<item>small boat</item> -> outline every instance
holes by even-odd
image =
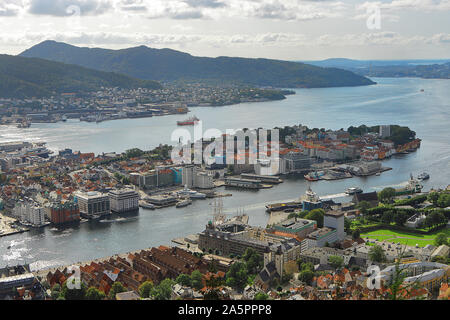
[[[140,207],[146,209],[154,210],[156,207],[152,204],[146,201],[140,201],[139,204]]]
[[[382,174],[379,172],[378,172],[374,175],[379,176]]]
[[[351,195],[359,193],[361,193],[364,191],[361,188],[357,187],[351,187],[346,190],[346,194]]]
[[[192,200],[188,199],[184,200],[183,200],[179,202],[176,204],[176,208],[180,208],[185,207],[192,204]]]
[[[180,126],[185,126],[194,125],[199,121],[201,120],[194,116],[182,121],[177,121],[177,125]]]
[[[309,181],[317,181],[319,180],[319,176],[318,176],[317,172],[311,172],[306,175],[304,175],[304,178]]]
[[[426,180],[430,178],[429,174],[425,172],[424,172],[420,174],[419,174],[417,178],[420,180]]]

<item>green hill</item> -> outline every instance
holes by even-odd
[[[86,92],[99,90],[102,87],[119,87],[127,89],[136,88],[161,88],[160,84],[154,81],[136,79],[120,74],[109,72],[103,72],[74,65],[34,58],[28,58],[5,55],[0,55],[0,97],[9,98],[44,97],[57,93],[70,92]]]
[[[111,50],[96,48],[83,48],[53,41],[45,41],[23,52],[20,56],[27,57],[35,57],[78,65],[99,70],[120,73],[137,78],[167,81],[182,80],[192,81],[207,80],[215,80],[239,83],[255,86],[264,86],[298,88],[357,86],[375,84],[371,80],[352,72],[335,68],[324,68],[301,63],[276,60],[226,57],[211,58],[207,57],[198,57],[185,53],[169,49],[155,49],[144,46],[119,50]]]

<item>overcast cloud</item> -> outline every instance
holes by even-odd
[[[210,56],[228,55],[299,60],[304,59],[320,59],[334,57],[395,59],[408,58],[450,58],[450,0],[384,0],[380,1],[338,0],[1,0],[0,5],[0,53],[16,54],[43,40],[52,39],[82,46],[101,46],[115,49],[139,45],[171,48],[185,51],[195,55]],[[381,24],[379,28],[368,28],[366,21],[373,16],[373,7],[380,10]]]

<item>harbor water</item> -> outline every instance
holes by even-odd
[[[250,103],[221,107],[199,107],[191,108],[192,113],[202,120],[204,130],[214,128],[224,131],[230,129],[283,126],[301,124],[311,127],[337,129],[361,125],[396,124],[408,126],[422,139],[421,148],[411,154],[395,156],[383,162],[383,166],[394,168],[378,176],[358,177],[343,180],[308,182],[299,177],[287,177],[284,182],[269,189],[262,189],[257,191],[227,190],[232,196],[223,198],[225,212],[231,215],[242,209],[250,216],[249,224],[265,226],[269,218],[264,206],[269,203],[296,199],[304,193],[309,184],[318,195],[335,195],[340,202],[352,199],[342,194],[347,188],[357,186],[366,191],[380,190],[388,186],[400,186],[406,184],[410,173],[416,175],[424,171],[428,172],[431,178],[424,182],[424,190],[447,186],[450,182],[450,81],[403,78],[396,79],[382,78],[374,79],[379,84],[372,86],[349,88],[296,89],[296,95],[288,96],[287,100],[259,103]],[[87,222],[60,229],[48,227],[10,236],[0,238],[0,266],[31,262],[34,269],[68,264],[165,244],[170,245],[172,239],[200,232],[212,217],[212,200],[194,200],[192,205],[184,208],[171,207],[152,211],[141,208],[137,214],[121,217],[113,217],[95,222]],[[50,149],[55,150],[67,148],[84,152],[120,152],[135,147],[148,150],[162,143],[173,144],[171,133],[177,128],[176,121],[185,119],[187,115],[172,115],[160,117],[118,120],[99,123],[89,123],[70,120],[64,123],[34,124],[28,130],[5,125],[0,128],[0,141],[26,140],[47,142]]]

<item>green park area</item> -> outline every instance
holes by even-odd
[[[398,243],[399,242],[404,245],[415,246],[417,243],[421,248],[429,244],[434,245],[434,240],[437,234],[441,233],[445,233],[450,238],[450,228],[444,228],[446,229],[436,231],[425,235],[400,231],[394,231],[386,229],[381,229],[361,234],[361,238],[365,239],[367,237],[374,240],[378,239],[378,241],[385,241]]]

